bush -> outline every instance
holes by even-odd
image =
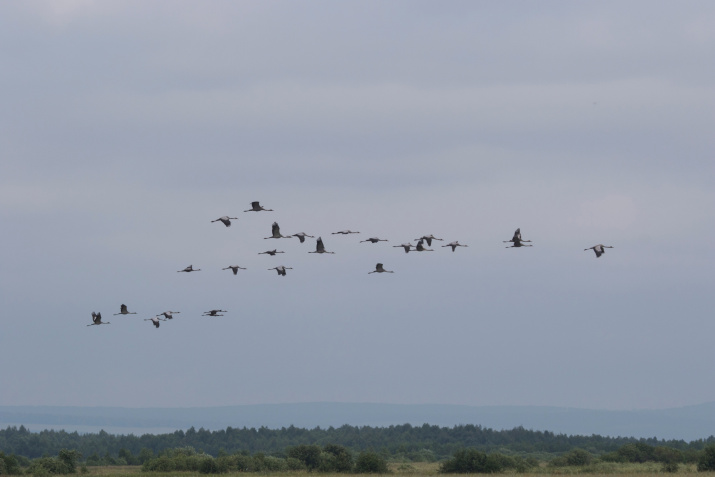
[[[200,462],[198,471],[202,474],[215,474],[219,473],[219,465],[212,456],[207,458],[203,458]]]
[[[380,455],[372,451],[363,451],[357,457],[354,470],[355,473],[367,473],[384,474],[389,472],[387,465],[387,461]]]
[[[715,471],[715,443],[707,446],[703,449],[703,453],[698,461],[697,468],[698,471]]]
[[[320,470],[326,472],[348,473],[352,471],[353,465],[353,457],[349,450],[343,446],[334,444],[329,444],[324,446],[321,458]]]
[[[593,456],[588,452],[582,449],[577,448],[570,451],[570,452],[565,455],[567,465],[572,466],[578,466],[580,467],[588,465],[593,461]]]
[[[22,473],[18,460],[14,454],[6,455],[4,452],[0,451],[0,475],[4,474],[7,475],[18,475]]]

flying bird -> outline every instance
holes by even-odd
[[[231,220],[238,220],[236,219],[238,218],[234,217],[223,216],[219,218],[210,222],[216,222],[221,221],[226,227],[230,227],[231,225]]]
[[[404,244],[392,246],[395,247],[400,247],[404,248],[405,253],[409,253],[413,248],[411,247],[415,247],[410,243],[402,243]]]
[[[193,269],[192,265],[189,265],[189,266],[182,270],[176,272],[190,272],[201,271],[201,269]]]
[[[515,247],[518,247],[522,245],[516,245],[516,242],[531,242],[531,240],[523,240],[521,235],[520,228],[517,228],[511,240],[503,241],[503,243],[513,242]]]
[[[277,222],[272,223],[272,234],[270,237],[266,237],[263,239],[267,239],[276,238],[274,239],[283,238],[292,238],[292,236],[284,236],[280,234],[280,228]]]
[[[468,245],[463,245],[458,243],[460,242],[457,241],[455,241],[441,247],[451,247],[453,252],[454,252],[457,247],[468,247]]]
[[[348,230],[344,230],[340,231],[332,233],[333,234],[355,234],[360,233],[360,232]]]
[[[259,201],[255,201],[251,202],[251,208],[243,212],[256,211],[256,212],[263,211],[274,211],[271,209],[266,209],[259,204]]]
[[[121,304],[120,309],[120,313],[114,314],[114,316],[116,316],[120,314],[124,315],[129,314],[137,314],[133,312],[128,312],[127,306],[125,304]]]
[[[277,249],[267,251],[258,253],[259,254],[267,254],[273,256],[274,256],[278,253],[286,253],[283,251],[277,251]]]
[[[389,271],[384,269],[382,263],[378,263],[376,264],[376,268],[374,271],[368,272],[368,274],[375,273],[394,273],[394,271]]]
[[[380,241],[390,241],[386,239],[380,239],[376,237],[373,237],[368,239],[360,241],[360,243],[367,242],[376,243]]]
[[[606,246],[602,244],[599,244],[592,247],[583,250],[585,251],[593,249],[595,253],[597,258],[598,258],[603,254],[605,253],[605,248],[615,248],[612,246]]]
[[[315,237],[313,236],[307,235],[306,233],[302,232],[294,234],[292,236],[298,237],[301,243],[304,243],[306,237],[313,238]]]
[[[432,240],[436,240],[441,241],[444,239],[436,238],[431,234],[428,236],[426,235],[414,240],[418,241],[422,241],[423,240],[427,242],[428,246],[431,246],[432,242]]]
[[[151,321],[153,325],[157,328],[159,328],[160,324],[160,321],[166,321],[161,319],[157,316],[149,319],[144,319],[144,321]]]
[[[92,317],[93,323],[87,326],[110,324],[110,322],[102,322],[101,316],[101,312],[99,313],[92,312]]]
[[[246,268],[241,267],[237,265],[233,265],[222,269],[223,270],[231,269],[232,270],[234,275],[237,275],[239,269],[246,270]]]
[[[270,270],[276,270],[278,274],[278,275],[285,276],[286,276],[286,270],[291,269],[292,269],[292,267],[278,266],[276,267],[267,269]]]
[[[317,241],[316,242],[316,249],[314,252],[310,252],[308,253],[313,253],[324,254],[322,253],[334,254],[334,252],[327,252],[325,249],[322,239],[322,237],[318,237]]]
[[[424,247],[422,238],[417,243],[415,247],[415,250],[419,252],[428,251],[435,251],[432,249],[428,249]]]
[[[224,310],[218,310],[214,309],[206,312],[201,316],[225,316],[223,315],[218,313],[224,313],[228,311]]]
[[[165,311],[165,312],[159,314],[164,316],[166,320],[170,320],[173,319],[173,314],[179,314],[180,312],[169,311]]]

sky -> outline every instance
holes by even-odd
[[[32,0],[0,2],[0,298],[2,305],[0,405],[182,407],[309,402],[350,402],[560,406],[595,409],[661,409],[715,401],[712,300],[715,230],[715,6],[712,2],[322,1],[196,1]],[[330,254],[312,254],[316,239],[266,239],[275,220],[283,233],[321,236]],[[395,246],[432,233],[432,252],[406,252]],[[516,227],[534,247],[505,249]],[[147,319],[166,310],[181,311],[157,329]],[[587,248],[600,243],[615,247],[599,258]],[[274,212],[244,212],[255,199]],[[239,218],[228,228],[210,221],[225,215]],[[88,327],[94,310],[111,325]],[[469,245],[454,252],[441,246],[453,240]],[[395,273],[369,274],[379,261]],[[210,309],[228,310],[223,317],[200,316]],[[122,303],[137,315],[116,316]],[[292,267],[284,278],[269,267]],[[286,252],[272,257],[258,253],[275,248]],[[176,273],[191,263],[200,273]],[[242,265],[237,276],[222,267]],[[373,236],[390,242],[359,243]],[[333,235],[346,228],[361,234]]]

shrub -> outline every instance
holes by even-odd
[[[22,471],[20,468],[19,462],[15,455],[11,454],[7,455],[4,452],[0,451],[0,474],[14,475],[18,475],[22,473]]]
[[[455,452],[451,458],[445,461],[440,465],[439,472],[444,473],[481,473],[485,472],[486,464],[486,454],[476,449],[462,449]]]
[[[219,466],[213,457],[202,458],[200,462],[198,471],[202,474],[215,474],[219,473]]]
[[[353,457],[349,450],[344,446],[333,444],[324,445],[322,456],[321,454],[321,471],[323,471],[323,467],[325,467],[324,471],[329,472],[348,473],[352,471],[353,465]]]
[[[588,452],[582,449],[577,448],[572,450],[565,455],[567,465],[572,466],[580,466],[578,467],[589,465],[593,460],[593,456]]]
[[[388,473],[387,461],[380,455],[372,451],[363,451],[357,457],[354,470],[355,473],[368,473],[383,474]]]

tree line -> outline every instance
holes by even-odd
[[[58,454],[61,449],[73,449],[88,459],[92,457],[118,459],[141,456],[157,455],[168,449],[191,447],[214,457],[222,453],[233,454],[237,452],[262,453],[283,457],[286,449],[302,445],[339,445],[357,452],[373,450],[394,460],[417,461],[434,461],[446,459],[460,449],[471,448],[484,452],[501,452],[530,456],[562,454],[578,448],[598,456],[616,452],[627,443],[676,449],[686,455],[700,451],[707,445],[715,442],[715,436],[689,442],[681,440],[640,439],[623,437],[586,436],[557,434],[547,431],[528,430],[520,427],[509,430],[495,430],[476,425],[462,425],[446,427],[425,424],[421,426],[406,424],[388,427],[348,426],[309,429],[292,427],[278,429],[260,428],[229,428],[215,431],[191,428],[164,434],[116,435],[102,431],[90,434],[50,430],[32,432],[23,426],[0,429],[0,452],[32,458]]]

